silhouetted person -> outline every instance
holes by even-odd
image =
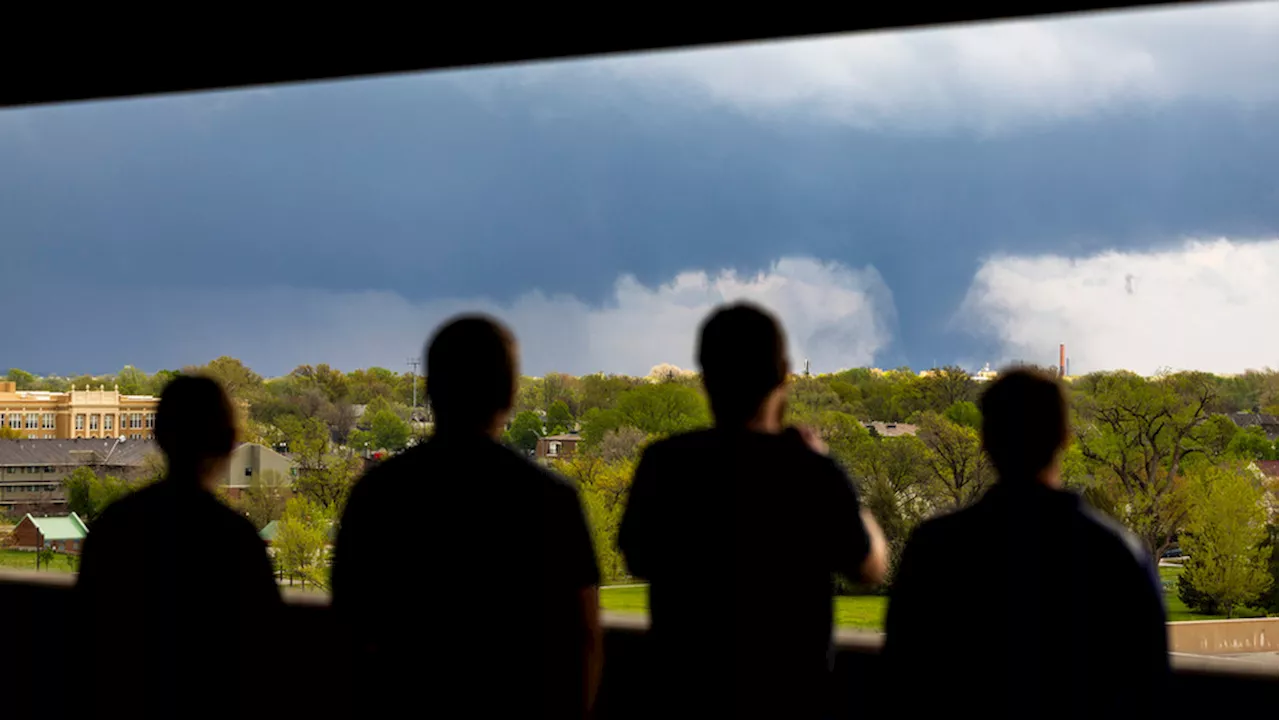
[[[346,508],[338,536],[333,574],[334,606],[354,639],[359,669],[354,706],[373,717],[380,710],[449,717],[582,717],[595,690],[599,668],[598,567],[575,487],[497,443],[513,404],[518,381],[516,344],[511,334],[494,320],[476,316],[459,318],[438,329],[426,351],[427,393],[436,417],[432,439],[384,462],[356,484]]]
[[[1069,440],[1068,405],[1058,381],[1032,370],[1014,370],[994,381],[981,398],[983,447],[996,468],[1000,481],[971,507],[921,524],[908,541],[892,585],[884,655],[892,687],[925,687],[902,705],[923,717],[944,713],[950,717],[1155,717],[1168,670],[1165,619],[1158,577],[1150,557],[1134,537],[1060,487],[1060,464]]]
[[[654,444],[645,452],[636,473],[618,540],[631,573],[649,581],[655,705],[649,713],[694,717],[740,716],[801,718],[819,716],[828,702],[831,664],[834,572],[856,581],[879,582],[885,570],[884,540],[875,521],[863,510],[851,482],[810,433],[783,426],[788,368],[783,332],[772,316],[750,304],[737,304],[717,310],[701,327],[699,360],[715,421],[715,429],[677,436]]]
[[[236,440],[235,417],[227,396],[213,379],[183,376],[171,381],[162,392],[154,432],[168,463],[167,477],[110,505],[89,529],[76,590],[87,616],[60,619],[83,628],[87,660],[78,668],[84,689],[92,691],[80,699],[83,713],[116,717],[266,717],[266,702],[279,690],[264,683],[280,644],[274,633],[281,599],[263,541],[248,521],[219,502],[212,492],[224,474]]]

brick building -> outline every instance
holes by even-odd
[[[13,547],[20,550],[36,550],[43,547],[59,552],[74,554],[79,554],[89,529],[74,512],[68,516],[50,517],[37,517],[27,513],[14,529],[11,535]]]
[[[535,450],[535,457],[540,460],[566,459],[572,457],[576,451],[576,447],[581,438],[578,434],[569,433],[548,436],[539,438]]]
[[[125,438],[134,440],[149,439],[154,435],[155,413],[159,402],[157,397],[124,395],[114,388],[109,390],[100,385],[97,389],[71,387],[69,392],[19,391],[13,381],[0,381],[0,424],[30,439]]]

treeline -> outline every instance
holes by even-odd
[[[1201,612],[1230,614],[1248,606],[1274,611],[1275,553],[1275,487],[1249,467],[1252,462],[1277,458],[1277,446],[1259,426],[1240,428],[1231,415],[1242,412],[1277,415],[1278,373],[1266,369],[1229,377],[1196,372],[1170,372],[1147,378],[1123,371],[1088,374],[1069,383],[1074,437],[1064,459],[1063,482],[1132,530],[1156,557],[1178,544],[1192,556],[1181,579],[1188,604]],[[950,366],[925,373],[860,369],[791,379],[789,421],[816,427],[882,524],[895,554],[921,520],[971,503],[996,480],[980,446],[981,414],[976,403],[983,386],[962,369]],[[324,365],[301,366],[281,378],[264,379],[236,359],[224,357],[200,367],[183,369],[216,376],[246,411],[247,439],[286,448],[299,464],[299,475],[290,483],[297,501],[286,504],[282,490],[259,484],[244,494],[237,507],[257,523],[279,520],[315,540],[328,535],[349,490],[362,470],[365,449],[399,450],[430,432],[426,408],[410,408],[416,390],[419,406],[425,406],[425,379],[380,368],[342,372]],[[578,483],[593,530],[602,571],[607,580],[625,579],[625,567],[616,550],[616,532],[639,454],[652,440],[711,424],[710,410],[696,375],[666,365],[643,377],[549,373],[541,378],[522,378],[505,442],[522,451],[532,451],[539,437],[573,431],[582,437],[576,454],[553,463],[557,470]],[[915,433],[882,438],[867,425],[874,421],[915,425]],[[167,373],[129,375],[138,385],[158,393]],[[323,577],[324,558],[299,571],[311,578]]]

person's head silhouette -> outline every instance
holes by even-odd
[[[500,434],[513,405],[518,382],[518,367],[516,342],[511,332],[497,320],[483,315],[468,315],[453,319],[438,329],[429,341],[426,353],[427,394],[434,412],[437,433],[482,434],[493,436]]]
[[[196,376],[179,376],[167,384],[161,394],[156,420],[155,437],[167,460],[169,478],[178,481],[208,484],[214,481],[213,470],[228,459],[236,443],[236,418],[231,402],[220,384],[211,378]]]
[[[698,359],[716,425],[727,428],[751,427],[771,431],[779,430],[785,406],[785,387],[789,363],[786,351],[786,339],[780,324],[769,312],[751,303],[739,302],[716,309],[703,323],[700,332]]]
[[[1020,368],[1003,373],[986,389],[980,400],[982,419],[982,443],[1002,482],[1040,482],[1050,485],[1058,485],[1057,467],[1061,452],[1069,442],[1068,404],[1059,381],[1043,372],[1032,369]]]

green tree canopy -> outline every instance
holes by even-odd
[[[1179,579],[1181,596],[1203,610],[1222,612],[1230,617],[1248,601],[1270,588],[1272,581],[1268,568],[1271,551],[1267,545],[1268,531],[1262,493],[1244,468],[1234,465],[1207,467],[1195,473],[1189,484],[1190,502],[1184,531],[1180,539],[1181,547],[1189,556],[1188,565]]]
[[[982,417],[981,412],[975,403],[966,400],[956,402],[947,407],[942,416],[954,423],[981,432]]]
[[[510,446],[526,452],[531,452],[536,448],[537,442],[543,433],[543,423],[538,414],[532,411],[524,411],[516,414],[511,423],[510,427],[504,435],[504,441]]]
[[[567,403],[562,400],[556,400],[551,406],[547,413],[547,417],[546,422],[548,435],[560,434],[566,432],[574,427],[574,417]]]

